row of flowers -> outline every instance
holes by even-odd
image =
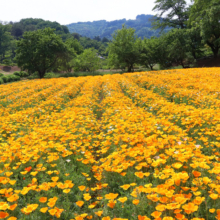
[[[191,71],[187,70],[150,73],[137,73],[120,75],[87,77],[64,79],[37,80],[16,83],[0,86],[0,194],[1,198],[0,207],[0,219],[74,219],[78,220],[89,219],[115,220],[120,219],[155,219],[159,220],[186,219],[220,219],[220,176],[219,149],[218,151],[219,127],[217,105],[213,108],[208,108],[207,104],[197,104],[193,101],[187,104],[170,101],[167,95],[171,90],[171,80],[182,82],[182,87],[175,86],[179,93],[181,89],[190,90],[200,90],[197,83],[198,75],[204,96],[214,97],[210,102],[214,105],[218,100],[216,83],[218,72],[217,68],[212,76],[213,69],[204,73],[200,69]],[[162,84],[167,89],[162,93],[152,87],[146,86],[149,81],[158,89]],[[188,91],[184,97],[196,100]],[[214,85],[208,88],[204,83],[208,81]]]

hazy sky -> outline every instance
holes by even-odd
[[[140,14],[153,14],[152,9],[154,5],[155,0],[0,0],[0,8],[1,6],[0,19],[2,21],[18,21],[23,18],[41,18],[45,20],[56,21],[62,24],[68,24],[81,21],[85,21],[106,20],[108,21],[126,18],[127,19],[135,19],[136,16]]]

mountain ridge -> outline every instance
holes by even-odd
[[[153,36],[159,36],[159,30],[152,30],[151,19],[155,16],[153,15],[146,14],[136,15],[136,19],[132,20],[133,19],[126,20],[125,18],[123,19],[111,21],[101,20],[97,21],[93,21],[72,23],[68,25],[66,25],[71,33],[77,33],[83,36],[91,38],[98,36],[101,38],[107,37],[105,38],[111,39],[113,34],[115,30],[120,29],[121,29],[123,24],[124,24],[128,27],[134,28],[136,31],[137,36],[142,38],[146,37],[149,38]]]

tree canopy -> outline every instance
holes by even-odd
[[[18,66],[22,68],[22,69],[26,69],[30,72],[38,72],[40,78],[43,78],[47,70],[49,70],[54,67],[58,59],[67,59],[71,52],[59,36],[55,34],[53,29],[49,28],[45,28],[44,30],[39,30],[31,32],[25,32],[22,39],[17,42],[16,58]]]
[[[211,49],[214,55],[215,58],[216,56],[217,58],[220,47],[220,2],[217,0],[195,0],[195,1],[190,14],[190,23],[193,27],[194,28],[199,28],[202,39],[204,43],[208,45]]]
[[[155,2],[155,6],[152,10],[158,12],[158,13],[154,18],[154,20],[153,25],[155,29],[161,28],[163,30],[167,27],[175,28],[179,28],[183,29],[186,28],[186,23],[189,17],[189,8],[187,5],[185,0],[156,0]]]
[[[109,57],[110,65],[115,66],[113,65],[118,65],[118,63],[122,63],[121,64],[126,66],[129,73],[130,72],[131,72],[133,68],[134,63],[138,62],[140,58],[141,46],[141,39],[138,39],[136,35],[135,34],[135,30],[131,28],[127,28],[126,26],[123,26],[121,30],[117,30],[113,35],[113,39],[111,43],[109,43],[109,49],[108,47],[109,53]]]

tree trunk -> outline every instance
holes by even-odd
[[[128,72],[131,72],[132,68],[132,65],[128,65]]]
[[[44,70],[42,71],[38,71],[39,75],[39,77],[41,80],[44,76],[46,71]]]
[[[207,42],[208,45],[211,49],[214,55],[214,58],[217,58],[219,49],[219,47],[215,47],[214,44]]]
[[[217,59],[218,55],[219,48],[215,48],[215,50],[213,50],[214,56],[215,59],[216,57]]]
[[[196,58],[197,60],[196,54],[195,50],[194,52],[193,50],[192,54],[195,60]]]
[[[180,62],[183,68],[185,68],[184,61],[180,60],[182,61]]]

